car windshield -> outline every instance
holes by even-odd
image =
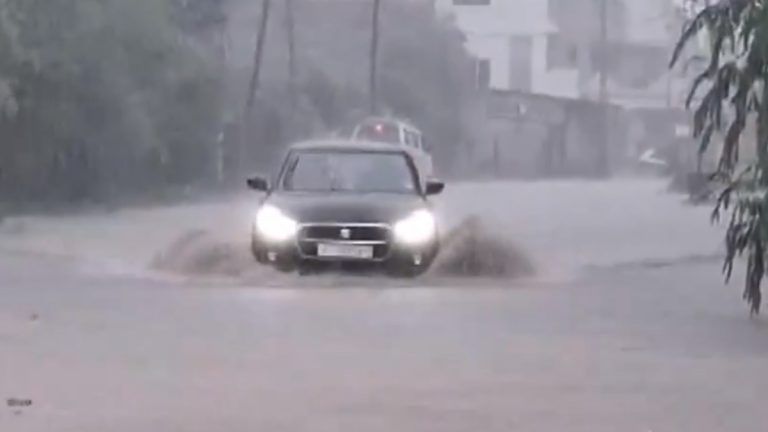
[[[358,152],[322,152],[312,151],[295,153],[283,177],[282,184],[283,189],[289,191],[303,191],[322,192],[326,191],[345,192],[362,192],[413,193],[417,190],[413,173],[404,154],[400,153]]]

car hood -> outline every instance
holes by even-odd
[[[290,217],[294,218],[301,223],[392,223],[406,216],[415,210],[428,207],[427,202],[421,197],[417,195],[375,193],[369,194],[326,193],[275,192],[266,198],[265,202],[278,208]]]

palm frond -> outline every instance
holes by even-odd
[[[712,213],[712,221],[719,221],[724,212],[730,213],[725,240],[727,252],[722,271],[728,281],[732,277],[735,261],[741,256],[747,256],[747,275],[745,283],[744,298],[749,304],[752,313],[758,313],[762,302],[761,285],[766,273],[766,249],[768,241],[768,108],[768,0],[722,0],[715,4],[703,7],[690,22],[685,25],[673,52],[669,67],[677,65],[682,59],[687,47],[705,32],[709,39],[707,66],[692,81],[686,104],[690,109],[696,101],[693,117],[694,134],[699,140],[699,157],[708,151],[715,133],[724,130],[721,152],[713,180],[725,184]],[[747,169],[738,174],[743,135],[749,121],[757,121],[757,161],[750,161]]]

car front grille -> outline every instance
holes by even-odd
[[[298,235],[298,245],[301,255],[307,258],[318,258],[318,245],[325,243],[357,245],[373,247],[373,260],[378,261],[386,259],[390,252],[390,246],[391,230],[389,226],[384,224],[306,224],[301,226]]]
[[[304,240],[316,240],[320,241],[324,240],[339,241],[364,241],[368,242],[389,241],[389,228],[383,225],[357,225],[353,224],[345,225],[312,225],[306,225],[301,228],[299,237]]]

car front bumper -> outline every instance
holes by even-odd
[[[279,243],[268,243],[256,233],[252,234],[251,248],[253,255],[258,262],[277,266],[287,270],[306,264],[317,263],[358,263],[385,266],[407,266],[427,269],[439,251],[439,242],[436,235],[430,242],[413,246],[401,244],[395,241],[388,226],[371,224],[369,225],[333,225],[332,227],[339,232],[343,229],[351,229],[353,234],[350,239],[333,238],[314,225],[304,225],[295,239]],[[371,249],[371,253],[364,256],[323,255],[320,250],[325,245]],[[329,225],[321,225],[327,231],[332,231]],[[382,231],[378,235],[373,229]],[[322,234],[313,236],[309,233]]]

